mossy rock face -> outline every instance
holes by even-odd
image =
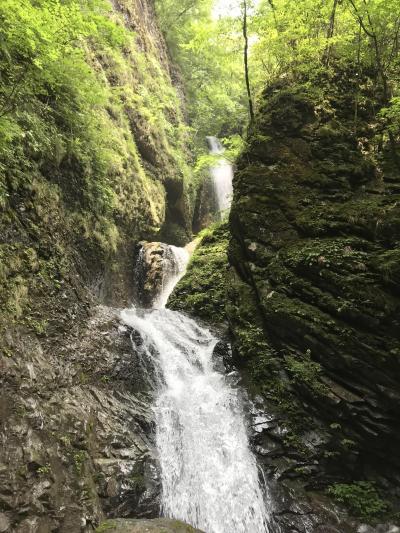
[[[7,114],[7,120],[20,134],[7,136],[0,144],[0,260],[0,323],[20,318],[24,311],[30,314],[39,289],[57,293],[59,283],[69,284],[63,273],[70,272],[73,277],[80,276],[107,300],[115,305],[128,305],[132,300],[132,249],[135,241],[154,238],[161,232],[170,243],[180,245],[189,241],[191,236],[191,177],[184,112],[180,87],[176,87],[176,75],[172,76],[166,46],[156,21],[152,2],[105,2],[104,13],[110,8],[115,31],[125,35],[127,40],[123,48],[115,43],[82,42],[82,55],[86,57],[85,75],[93,86],[99,100],[95,106],[79,98],[82,80],[71,81],[71,89],[64,88],[60,79],[59,90],[68,92],[55,93],[51,103],[44,104],[41,98],[32,95],[24,105],[18,106],[18,113]],[[117,95],[110,97],[116,86],[121,88]],[[26,264],[30,253],[31,265]]]
[[[376,494],[388,499],[394,512],[398,510],[400,469],[399,448],[400,395],[398,389],[400,374],[400,259],[399,252],[400,176],[389,169],[392,163],[381,154],[377,164],[372,128],[379,105],[368,92],[356,129],[354,125],[354,103],[358,85],[351,73],[345,79],[313,80],[313,84],[280,82],[266,89],[256,122],[245,150],[238,162],[234,183],[234,197],[230,220],[232,236],[228,250],[229,260],[236,270],[230,279],[225,311],[232,332],[234,355],[251,390],[264,398],[264,408],[276,417],[280,433],[270,426],[254,437],[258,449],[270,450],[270,437],[275,444],[273,452],[267,451],[259,457],[267,471],[273,471],[283,485],[295,478],[300,487],[322,491],[333,482],[344,484],[376,482]],[[386,503],[373,507],[376,519],[387,510]]]
[[[201,241],[195,250],[188,266],[186,274],[177,285],[168,302],[168,307],[177,310],[188,312],[208,322],[218,325],[226,320],[225,310],[227,285],[229,277],[229,268],[227,256],[228,241],[229,237],[227,224],[222,224],[203,231],[200,235]]]
[[[135,362],[130,335],[110,308],[96,308],[100,301],[120,308],[131,304],[134,294],[134,244],[142,239],[154,239],[165,225],[171,226],[170,239],[174,244],[189,240],[191,223],[190,182],[184,113],[163,37],[157,25],[152,1],[119,0],[104,3],[104,10],[92,14],[100,20],[110,5],[112,20],[130,34],[123,48],[106,41],[101,45],[95,40],[79,40],[87,62],[83,76],[94,83],[95,90],[86,90],[91,107],[84,106],[82,81],[69,74],[71,91],[55,75],[51,98],[46,103],[36,90],[7,119],[19,134],[3,136],[0,145],[0,406],[0,531],[64,531],[70,533],[89,531],[106,515],[158,517],[160,487],[152,442],[154,422],[148,409],[151,401]],[[96,8],[90,3],[81,7],[85,14]],[[113,22],[104,18],[109,34]],[[44,14],[46,19],[53,16],[53,11]]]
[[[105,532],[110,533],[203,533],[199,530],[178,520],[162,518],[148,520],[144,519],[121,520],[123,519],[110,520],[103,523],[97,528],[95,533],[101,533]]]

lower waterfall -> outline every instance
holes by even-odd
[[[162,487],[162,514],[168,517],[180,519],[208,533],[263,533],[269,531],[268,496],[261,487],[256,461],[249,448],[245,422],[238,390],[229,384],[229,379],[214,368],[213,351],[218,339],[206,329],[182,313],[159,307],[161,302],[165,304],[174,285],[166,279],[155,302],[156,309],[149,310],[132,308],[122,311],[123,321],[139,333],[143,342],[140,349],[141,355],[153,369],[155,396],[156,443],[160,459]],[[177,268],[167,267],[175,283],[185,268],[181,258],[185,256],[174,249],[173,254],[177,259]]]

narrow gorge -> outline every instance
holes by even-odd
[[[398,1],[231,0],[3,0],[0,11],[0,533],[400,533],[400,139],[400,59]]]

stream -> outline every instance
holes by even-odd
[[[185,271],[190,256],[185,249],[162,244],[161,283],[154,296],[151,309],[132,308],[122,311],[122,320],[139,333],[142,340],[140,351],[143,367],[152,370],[148,374],[154,393],[154,407],[156,426],[156,442],[161,468],[162,494],[162,515],[182,520],[208,533],[263,533],[269,531],[269,497],[264,483],[260,484],[260,476],[255,458],[250,450],[239,390],[230,383],[230,379],[215,368],[213,352],[218,339],[209,331],[184,314],[165,308],[169,295]],[[232,184],[232,169],[225,161],[212,173],[220,210],[229,209]],[[146,254],[140,251],[136,268],[139,273],[146,272]],[[211,151],[222,153],[220,145],[211,137]]]

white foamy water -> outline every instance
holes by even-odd
[[[154,371],[156,441],[161,467],[162,491],[162,512],[164,516],[180,519],[208,533],[264,533],[269,531],[267,510],[269,502],[261,487],[256,461],[249,448],[247,433],[238,390],[230,385],[225,376],[214,369],[212,354],[217,340],[209,331],[181,313],[163,308],[149,310],[126,309],[121,313],[126,324],[138,331],[142,337],[141,358],[146,357]],[[162,294],[156,301],[157,306],[162,302],[166,302],[176,280],[184,274],[178,265],[174,270],[168,264],[166,268],[171,278],[163,287]],[[185,256],[182,252],[172,251],[181,266]]]
[[[233,178],[233,171],[232,166],[225,158],[221,157],[214,167],[209,168],[212,179],[213,189],[219,212],[222,215],[230,209],[233,193],[233,188],[232,184]],[[215,137],[207,137],[207,141],[209,145],[211,154],[223,154],[224,150],[219,140]]]
[[[164,308],[173,289],[185,272],[186,266],[189,260],[189,254],[186,249],[170,245],[168,248],[168,253],[164,259],[163,266],[162,286],[159,294],[153,303],[153,307],[157,309]]]

